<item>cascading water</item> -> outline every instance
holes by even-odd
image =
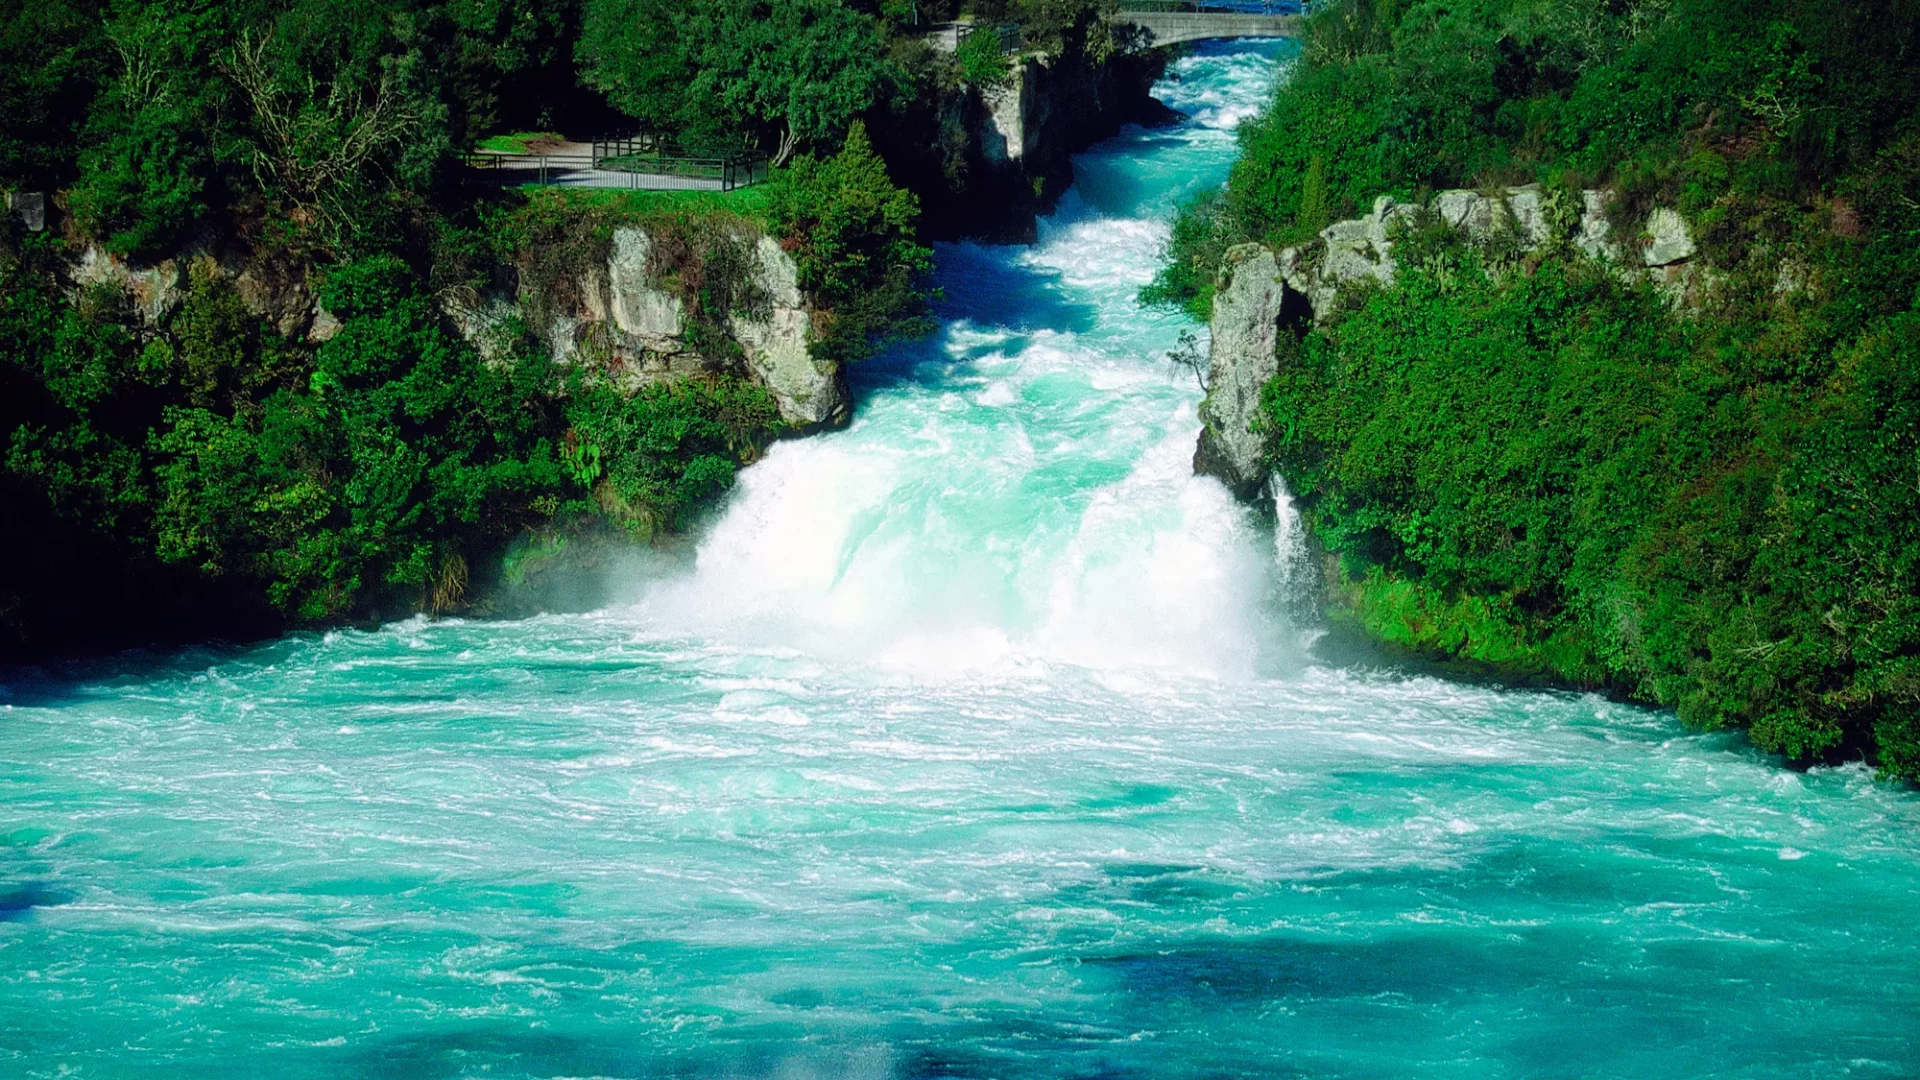
[[[1295,599],[1309,582],[1314,571],[1303,521],[1283,476],[1275,475],[1269,479],[1268,494],[1274,508],[1274,535],[1275,569],[1282,596],[1289,601]]]
[[[1161,362],[1181,323],[1134,306],[1174,199],[1219,183],[1232,156],[1231,124],[1257,107],[1280,45],[1207,46],[1179,62],[1162,95],[1198,121],[1177,130],[1130,131],[1079,160],[1080,183],[1034,249],[945,247],[941,334],[863,369],[859,418],[849,431],[783,444],[745,475],[684,574],[643,582],[620,608],[510,623],[426,621],[113,664],[8,686],[0,710],[0,1074],[26,1076],[1439,1076],[1900,1076],[1920,1068],[1920,802],[1853,767],[1790,773],[1725,736],[1684,734],[1670,717],[1581,695],[1519,692],[1311,666],[1275,612],[1288,570],[1286,500],[1276,535],[1190,469],[1197,395]]]

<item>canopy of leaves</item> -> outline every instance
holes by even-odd
[[[542,110],[571,109],[583,122],[599,122],[606,107],[581,102],[572,58],[579,4],[506,0],[49,0],[5,5],[0,37],[0,187],[69,188],[68,204],[85,232],[119,254],[153,258],[209,236],[266,223],[266,233],[298,244],[361,254],[401,242],[396,232],[440,179],[449,153],[497,124],[539,119]]]
[[[840,153],[824,160],[802,156],[776,186],[769,210],[775,233],[798,264],[799,283],[822,306],[815,327],[815,353],[832,362],[853,362],[867,357],[881,342],[925,331],[928,294],[923,281],[932,267],[932,252],[915,238],[919,204],[912,192],[893,186],[861,123],[855,122]]]
[[[1160,280],[1160,296],[1173,302],[1203,294],[1205,262],[1233,239],[1292,242],[1382,193],[1413,195],[1428,187],[1546,180],[1550,191],[1606,181],[1622,193],[1622,226],[1651,204],[1681,207],[1700,240],[1711,283],[1689,307],[1562,250],[1517,260],[1425,236],[1403,238],[1396,285],[1352,294],[1343,312],[1283,350],[1281,375],[1266,388],[1264,423],[1277,460],[1318,538],[1340,559],[1335,608],[1374,636],[1415,650],[1582,685],[1613,687],[1674,707],[1693,725],[1745,728],[1759,746],[1802,760],[1872,755],[1889,775],[1920,777],[1920,285],[1920,88],[1903,65],[1920,44],[1920,18],[1911,4],[1721,4],[1695,0],[1416,3],[1352,0],[1315,16],[1298,74],[1242,133],[1243,153],[1223,202],[1196,208],[1174,232],[1177,262]]]
[[[797,148],[825,149],[836,145],[856,117],[897,91],[903,75],[887,58],[879,19],[836,0],[587,0],[579,52],[583,78],[654,134],[697,150],[757,147],[782,161]]]
[[[1920,85],[1911,75],[1912,58],[1920,52],[1920,6],[1901,0],[1809,5],[1776,0],[1731,4],[1705,0],[1448,0],[1341,0],[1308,19],[1302,54],[1267,109],[1243,126],[1222,225],[1232,239],[1296,243],[1329,221],[1354,215],[1381,194],[1407,199],[1425,190],[1542,182],[1554,187],[1615,186],[1630,213],[1659,201],[1690,211],[1706,209],[1731,192],[1793,201],[1864,165],[1912,126]],[[1168,261],[1190,262],[1195,251],[1176,245]],[[1193,296],[1196,286],[1187,284],[1172,299]]]

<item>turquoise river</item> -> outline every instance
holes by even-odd
[[[847,431],[776,445],[684,553],[619,569],[620,604],[520,621],[440,620],[105,660],[0,677],[0,1077],[1352,1077],[1887,1077],[1920,1075],[1920,798],[1853,767],[1791,771],[1732,737],[1687,733],[1668,715],[1585,696],[1473,686],[1316,661],[1310,619],[1288,617],[1289,527],[1267,524],[1190,470],[1198,392],[1164,360],[1185,324],[1135,305],[1176,201],[1224,180],[1234,128],[1285,70],[1287,47],[1261,42],[1206,47],[1176,62],[1159,92],[1189,123],[1124,133],[1078,159],[1078,183],[1032,247],[942,247],[940,331],[859,371],[859,416]]]

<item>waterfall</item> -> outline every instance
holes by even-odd
[[[748,470],[689,558],[612,572],[650,585],[630,606],[513,621],[432,618],[0,675],[0,1075],[108,1078],[554,1076],[930,1078],[1320,1076],[1519,1077],[1902,1077],[1919,1058],[1920,958],[1920,800],[1857,765],[1790,772],[1723,733],[1686,733],[1673,716],[1588,695],[1530,692],[1292,661],[1291,643],[1254,644],[1314,593],[1304,528],[1284,480],[1272,480],[1273,527],[1191,468],[1198,394],[1159,362],[1188,322],[1135,304],[1175,201],[1220,184],[1233,155],[1232,117],[1257,108],[1290,45],[1227,43],[1175,59],[1159,93],[1195,123],[1126,133],[1076,160],[1079,185],[1034,248],[944,246],[942,331],[855,371],[862,406],[850,429],[780,444]]]
[[[1302,599],[1310,588],[1314,570],[1308,549],[1305,528],[1293,497],[1283,477],[1275,472],[1269,479],[1268,488],[1274,510],[1275,577],[1282,599],[1290,605]]]

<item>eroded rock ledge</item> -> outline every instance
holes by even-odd
[[[629,392],[649,384],[712,374],[735,374],[765,388],[776,400],[783,421],[802,431],[846,423],[851,413],[851,394],[839,366],[814,359],[808,341],[813,309],[797,282],[798,269],[791,256],[767,235],[753,236],[750,281],[743,284],[758,298],[750,313],[735,312],[725,317],[721,328],[738,348],[737,358],[716,357],[733,351],[702,347],[681,298],[660,285],[650,265],[654,239],[643,225],[614,228],[605,260],[584,265],[554,296],[534,297],[535,285],[522,279],[512,300],[501,295],[452,312],[463,334],[486,351],[510,317],[548,312],[544,324],[531,327],[560,362],[595,365],[610,374]]]
[[[1333,223],[1309,243],[1275,251],[1259,244],[1238,245],[1225,253],[1210,318],[1209,392],[1199,411],[1204,424],[1193,461],[1196,473],[1218,477],[1244,499],[1258,498],[1268,479],[1264,438],[1252,429],[1259,413],[1261,387],[1277,374],[1279,336],[1330,318],[1346,290],[1369,283],[1391,287],[1399,270],[1393,251],[1402,230],[1438,221],[1462,234],[1469,244],[1504,247],[1517,254],[1556,253],[1606,262],[1619,273],[1647,278],[1678,304],[1691,301],[1713,276],[1696,262],[1697,247],[1684,219],[1674,209],[1655,208],[1636,237],[1619,238],[1609,214],[1610,191],[1583,190],[1575,207],[1571,198],[1529,185],[1491,194],[1461,189],[1439,192],[1425,203],[1404,203],[1382,195],[1365,217]]]
[[[487,356],[499,356],[516,320],[531,324],[530,312],[552,312],[543,325],[530,326],[560,362],[596,365],[629,392],[652,383],[716,374],[736,374],[770,391],[785,422],[800,432],[842,424],[850,418],[851,394],[838,366],[813,359],[808,342],[813,309],[797,282],[797,264],[769,236],[752,237],[751,289],[758,301],[750,314],[732,313],[724,321],[724,332],[739,349],[699,349],[681,300],[654,282],[648,266],[653,239],[642,226],[615,228],[605,261],[592,261],[567,282],[565,304],[529,295],[534,286],[522,281],[509,290],[487,297],[441,297],[441,305],[455,328]],[[318,300],[305,267],[190,253],[148,265],[133,265],[93,245],[83,248],[67,272],[75,291],[104,288],[118,291],[147,326],[161,326],[184,301],[193,274],[208,275],[228,282],[251,313],[268,321],[282,336],[318,344],[337,334],[341,324]]]

